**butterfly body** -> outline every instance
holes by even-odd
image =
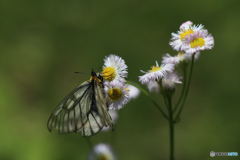
[[[113,128],[111,117],[108,111],[108,108],[104,97],[103,88],[103,78],[99,73],[98,75],[93,71],[92,71],[90,80],[84,82],[71,92],[57,107],[53,112],[50,117],[48,121],[48,129],[51,133],[52,128],[56,128],[59,134],[78,132],[82,132],[82,136],[90,136],[94,135],[100,131],[101,131],[104,126],[109,126]]]

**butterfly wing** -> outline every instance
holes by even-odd
[[[99,84],[98,80],[94,79],[91,81],[87,81],[83,83],[70,93],[57,107],[53,112],[50,117],[48,121],[48,128],[51,133],[52,128],[56,128],[60,134],[66,133],[77,132],[81,131],[83,136],[91,136],[96,134],[101,131],[104,126],[109,126],[113,128],[111,117],[108,111],[107,105],[106,105],[102,89]]]
[[[113,126],[110,114],[109,113],[105,101],[102,89],[99,85],[99,83],[97,80],[93,80],[94,82],[94,87],[93,92],[94,90],[93,101],[93,105],[88,116],[88,120],[81,130],[83,136],[91,136],[96,134],[100,131],[101,131],[104,126],[109,126],[113,128]]]
[[[87,122],[89,120],[88,116],[87,116],[91,108],[92,104],[93,88],[93,84],[92,86],[91,81],[86,81],[83,83],[71,92],[57,107],[53,112],[49,118],[47,127],[50,132],[52,131],[52,128],[56,128],[60,134],[67,133],[76,132],[82,128]]]

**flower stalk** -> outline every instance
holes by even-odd
[[[182,100],[186,87],[187,79],[186,80],[187,76],[187,68],[185,64],[182,68],[183,70],[183,85],[181,93],[176,105],[174,109],[173,108],[173,113],[176,111],[179,106],[179,105]]]
[[[181,105],[178,113],[177,114],[176,119],[175,117],[174,122],[175,124],[178,120],[182,110],[186,101],[186,100],[188,93],[191,80],[192,74],[194,64],[194,60],[195,52],[192,56],[191,64],[190,73],[188,78],[186,92],[184,96],[183,101]]]
[[[167,99],[168,99],[168,103],[169,107],[168,105],[169,119],[169,124],[170,140],[170,160],[174,160],[174,124],[173,117],[172,102],[172,96],[168,96]]]
[[[89,137],[85,137],[83,138],[87,141],[86,142],[88,145],[90,149],[94,146],[93,145]]]
[[[133,82],[127,81],[126,80],[127,83],[132,85],[139,89],[145,96],[146,94],[146,96],[155,106],[161,113],[164,117],[164,118],[168,119],[168,117],[157,103],[149,94],[148,92],[147,92],[141,87],[137,84]]]
[[[161,91],[163,96],[164,102],[167,109],[168,109],[168,103],[166,99],[167,98],[166,95],[165,90],[163,88],[162,83],[162,79],[160,79],[160,83],[159,81]]]

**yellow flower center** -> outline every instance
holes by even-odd
[[[153,66],[150,68],[153,68],[149,71],[150,73],[155,72],[161,70],[162,68],[157,66]]]
[[[116,69],[113,67],[105,67],[102,72],[102,76],[105,77],[103,78],[109,81],[111,81],[115,79],[116,75]]]
[[[178,55],[181,57],[184,55],[182,51],[177,53],[179,54]]]
[[[182,52],[178,52],[178,57],[179,61],[184,61],[185,60],[185,56],[187,56]]]
[[[186,36],[187,34],[189,37],[189,34],[193,34],[193,30],[192,29],[188,29],[183,31],[182,32],[180,35],[182,41]]]
[[[200,46],[201,47],[205,45],[205,40],[202,38],[197,38],[193,40],[190,44],[191,47],[194,48]]]
[[[99,155],[97,158],[97,160],[109,160],[109,158],[105,155]]]
[[[111,101],[115,101],[119,100],[122,96],[123,94],[121,90],[122,89],[117,88],[113,88],[109,90],[107,94],[108,94],[108,98],[109,97]]]

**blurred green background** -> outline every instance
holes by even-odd
[[[209,155],[210,151],[223,152],[240,152],[239,126],[240,116],[240,103],[239,99],[240,89],[239,61],[240,57],[239,33],[240,19],[239,2],[234,0],[210,0],[194,1],[190,0],[176,1],[167,1],[151,0],[147,1],[125,0],[46,0],[39,1],[26,0],[0,0],[0,7],[0,76],[0,160],[85,160],[90,149],[85,139],[79,134],[60,135],[56,132],[50,133],[47,129],[47,121],[51,113],[62,99],[75,87],[91,76],[80,74],[74,74],[75,71],[90,73],[91,69],[100,70],[103,64],[103,58],[110,54],[116,54],[122,57],[127,62],[129,74],[128,80],[138,82],[138,76],[141,75],[140,70],[149,70],[156,60],[160,62],[162,57],[165,53],[176,54],[168,44],[171,37],[171,32],[176,32],[183,21],[191,20],[196,24],[203,24],[215,38],[215,46],[213,50],[203,52],[195,64],[191,86],[186,104],[181,116],[181,122],[175,125],[175,154],[176,160],[195,160],[212,159]],[[142,93],[139,98],[128,103],[120,112],[114,132],[102,132],[90,138],[93,144],[103,142],[112,144],[120,160],[142,160],[151,159],[156,160],[160,159],[167,160],[169,155],[169,132],[168,123]],[[226,159],[229,157],[215,157],[215,159]],[[159,95],[151,95],[157,99]],[[158,103],[163,104],[161,98]]]

